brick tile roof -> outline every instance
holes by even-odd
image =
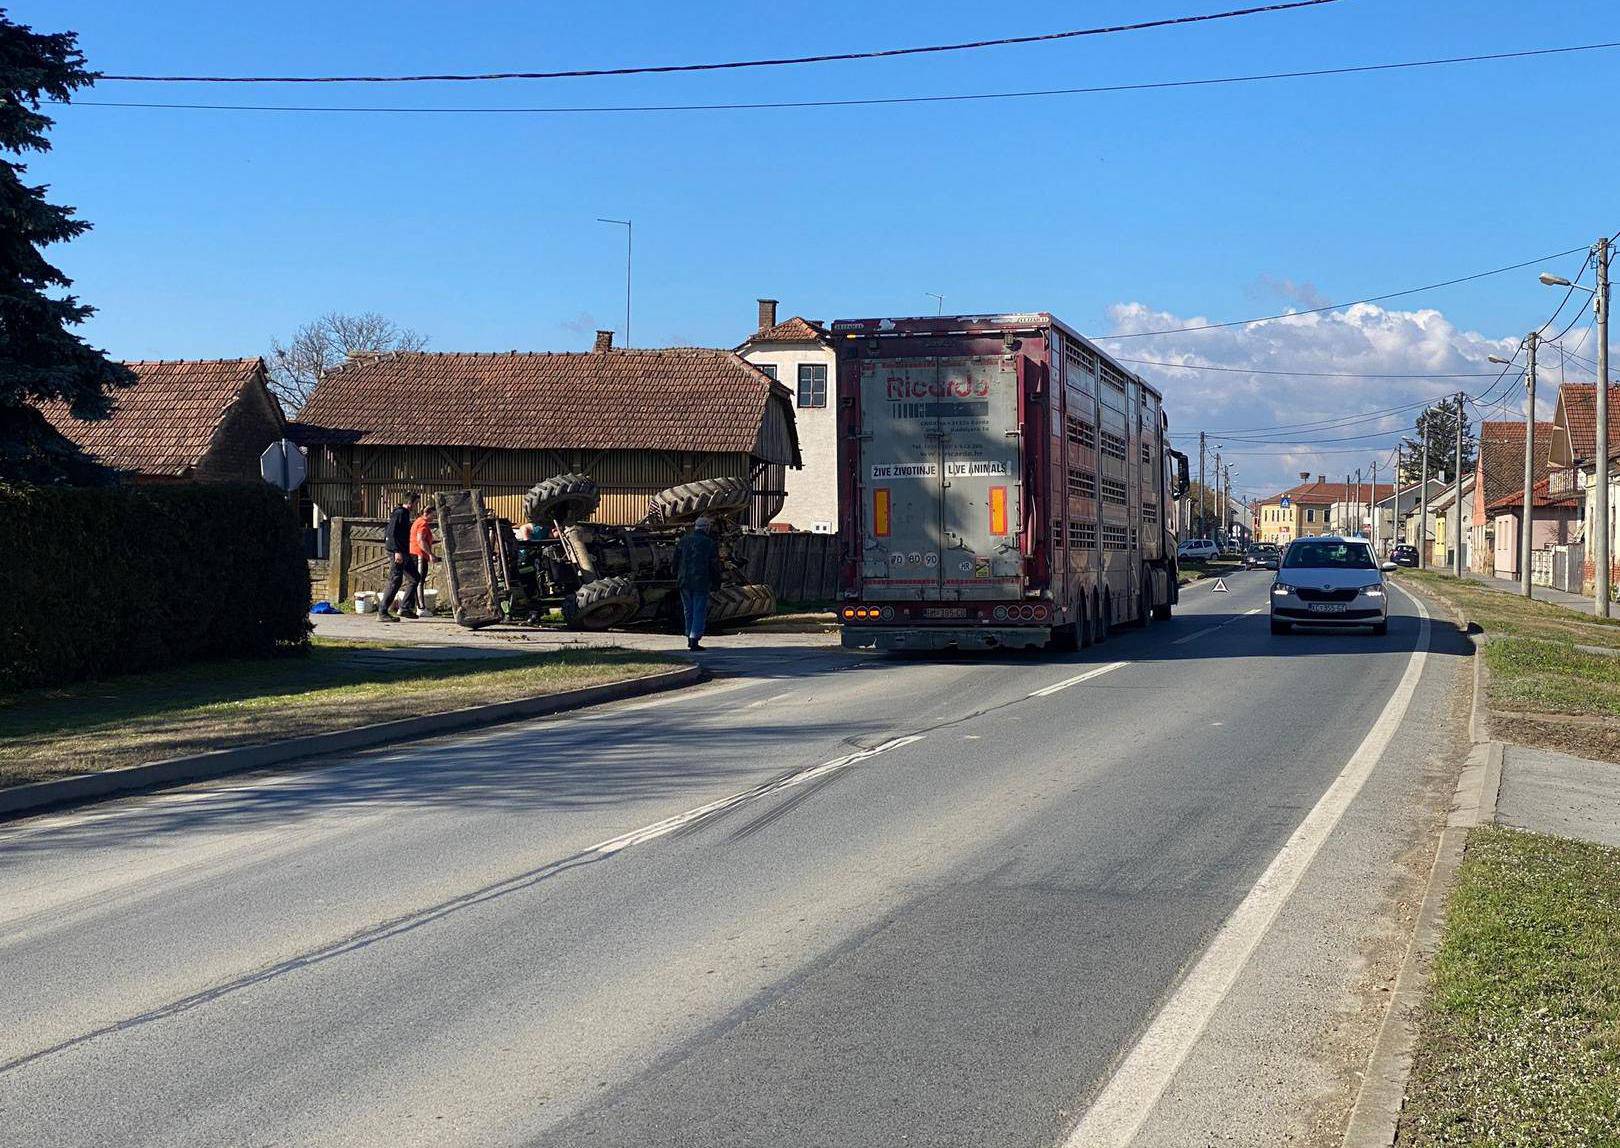
[[[1566,494],[1550,495],[1550,479],[1544,476],[1533,485],[1533,508],[1571,508],[1579,505],[1576,494],[1572,492]],[[1522,486],[1486,504],[1486,510],[1521,510],[1523,503]]]
[[[1596,408],[1597,388],[1595,383],[1565,384],[1559,388],[1559,405],[1563,421],[1568,431],[1573,458],[1579,462],[1595,458],[1596,432]],[[1609,392],[1610,423],[1609,428],[1609,445],[1611,452],[1620,447],[1620,405],[1620,386],[1611,385]]]
[[[65,403],[55,401],[39,404],[43,414],[58,431],[109,467],[147,475],[176,476],[197,465],[209,448],[216,428],[249,385],[263,385],[264,361],[256,357],[243,359],[148,361],[125,362],[137,374],[136,384],[116,391],[113,412],[102,420],[76,420]]]
[[[756,454],[772,400],[783,405],[791,429],[791,393],[732,351],[701,348],[611,349],[604,352],[462,353],[400,352],[356,358],[323,376],[300,415],[299,437],[304,441],[359,442],[374,445],[447,445],[521,449],[612,449],[677,450]]]
[[[1516,495],[1522,500],[1525,422],[1521,421],[1486,421],[1479,424],[1479,468],[1483,475],[1483,496],[1487,508],[1494,506],[1502,499]],[[1537,420],[1533,477],[1540,482],[1548,473],[1554,423]]]
[[[822,343],[828,340],[829,336],[820,322],[795,316],[786,321],[758,330],[745,341],[744,347],[757,343],[780,342]]]
[[[1292,502],[1304,505],[1328,505],[1355,501],[1357,489],[1356,483],[1312,482],[1300,484],[1265,500],[1265,504],[1276,504],[1283,497],[1289,497]],[[1394,487],[1388,483],[1378,483],[1375,492],[1371,481],[1364,481],[1359,487],[1362,501],[1381,501],[1392,496]]]

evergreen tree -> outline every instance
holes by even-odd
[[[72,282],[40,254],[44,246],[73,239],[91,226],[75,217],[73,208],[47,203],[44,187],[24,183],[25,166],[7,157],[50,150],[46,132],[54,122],[39,111],[42,100],[68,101],[75,90],[94,83],[73,33],[42,34],[15,23],[0,9],[0,434],[0,481],[49,482],[92,482],[108,475],[54,430],[33,404],[45,400],[63,400],[77,418],[104,418],[111,408],[109,389],[134,383],[134,374],[67,330],[85,321],[94,311],[71,295],[51,296],[68,288]]]
[[[1431,480],[1443,472],[1449,481],[1454,479],[1458,407],[1454,400],[1447,400],[1419,414],[1415,422],[1416,434],[1412,440],[1418,450],[1406,450],[1402,458],[1400,476],[1402,484],[1419,482],[1422,470],[1421,445],[1427,439],[1429,454],[1428,472]],[[1463,472],[1467,475],[1474,467],[1477,450],[1477,437],[1465,406],[1462,413],[1463,433]]]

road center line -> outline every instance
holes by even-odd
[[[1419,636],[1402,677],[1376,721],[1342,771],[1303,820],[1161,1009],[1064,1144],[1062,1148],[1123,1148],[1132,1141],[1194,1046],[1309,866],[1379,762],[1406,713],[1425,666],[1430,630],[1429,614],[1422,602],[1412,598],[1421,619]]]
[[[863,750],[817,765],[692,809],[589,847],[583,852],[609,855],[631,846],[641,844],[666,835],[696,821],[727,809],[771,795],[848,767],[888,751],[923,740],[923,735],[909,735],[893,739],[873,748]]]
[[[1101,666],[1030,693],[1028,697],[1045,697],[1126,666],[1131,663],[1121,661]]]
[[[1262,612],[1263,607],[1258,607],[1245,611],[1243,615],[1234,616],[1219,624],[1212,626],[1175,640],[1171,645],[1181,645],[1216,632],[1220,629],[1235,622],[1240,617],[1250,616]]]

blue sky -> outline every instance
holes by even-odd
[[[1233,319],[1417,285],[1574,247],[1620,227],[1620,159],[1588,143],[1595,87],[1620,61],[1614,53],[1185,90],[915,106],[626,115],[360,114],[169,111],[84,106],[59,109],[53,151],[31,171],[96,225],[87,237],[52,254],[99,313],[85,333],[120,358],[252,355],[325,310],[375,310],[428,335],[437,350],[583,349],[594,327],[623,325],[623,233],[596,216],[636,220],[635,343],[733,345],[749,333],[757,295],[780,297],[785,312],[823,318],[932,311],[935,290],[953,311],[1049,309],[1096,336],[1143,327],[1142,317]],[[618,66],[851,50],[1029,33],[1218,10],[1222,0],[1027,2],[990,23],[983,3],[765,5],[736,2],[255,4],[31,1],[7,6],[16,21],[78,32],[92,66],[111,72],[381,72]],[[458,106],[619,104],[908,95],[1126,83],[1496,52],[1613,39],[1612,5],[1596,0],[1541,6],[1514,0],[1346,0],[1320,8],[1182,28],[957,54],[728,73],[493,84],[292,88],[103,83],[82,99]],[[1370,318],[1215,340],[1193,335],[1125,343],[1146,358],[1363,370],[1476,370],[1483,353],[1540,323],[1558,301],[1531,269],[1388,304],[1429,320]],[[1177,427],[1249,427],[1365,411],[1456,388],[1453,382],[1334,381],[1159,372]],[[1311,449],[1246,453],[1239,484],[1261,489],[1304,467]],[[1336,473],[1361,460],[1322,455],[1320,465]]]

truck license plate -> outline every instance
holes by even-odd
[[[960,619],[969,616],[965,607],[929,607],[922,610],[922,616],[926,619]]]
[[[1341,603],[1308,603],[1308,611],[1315,613],[1344,613],[1347,608],[1345,604]]]

